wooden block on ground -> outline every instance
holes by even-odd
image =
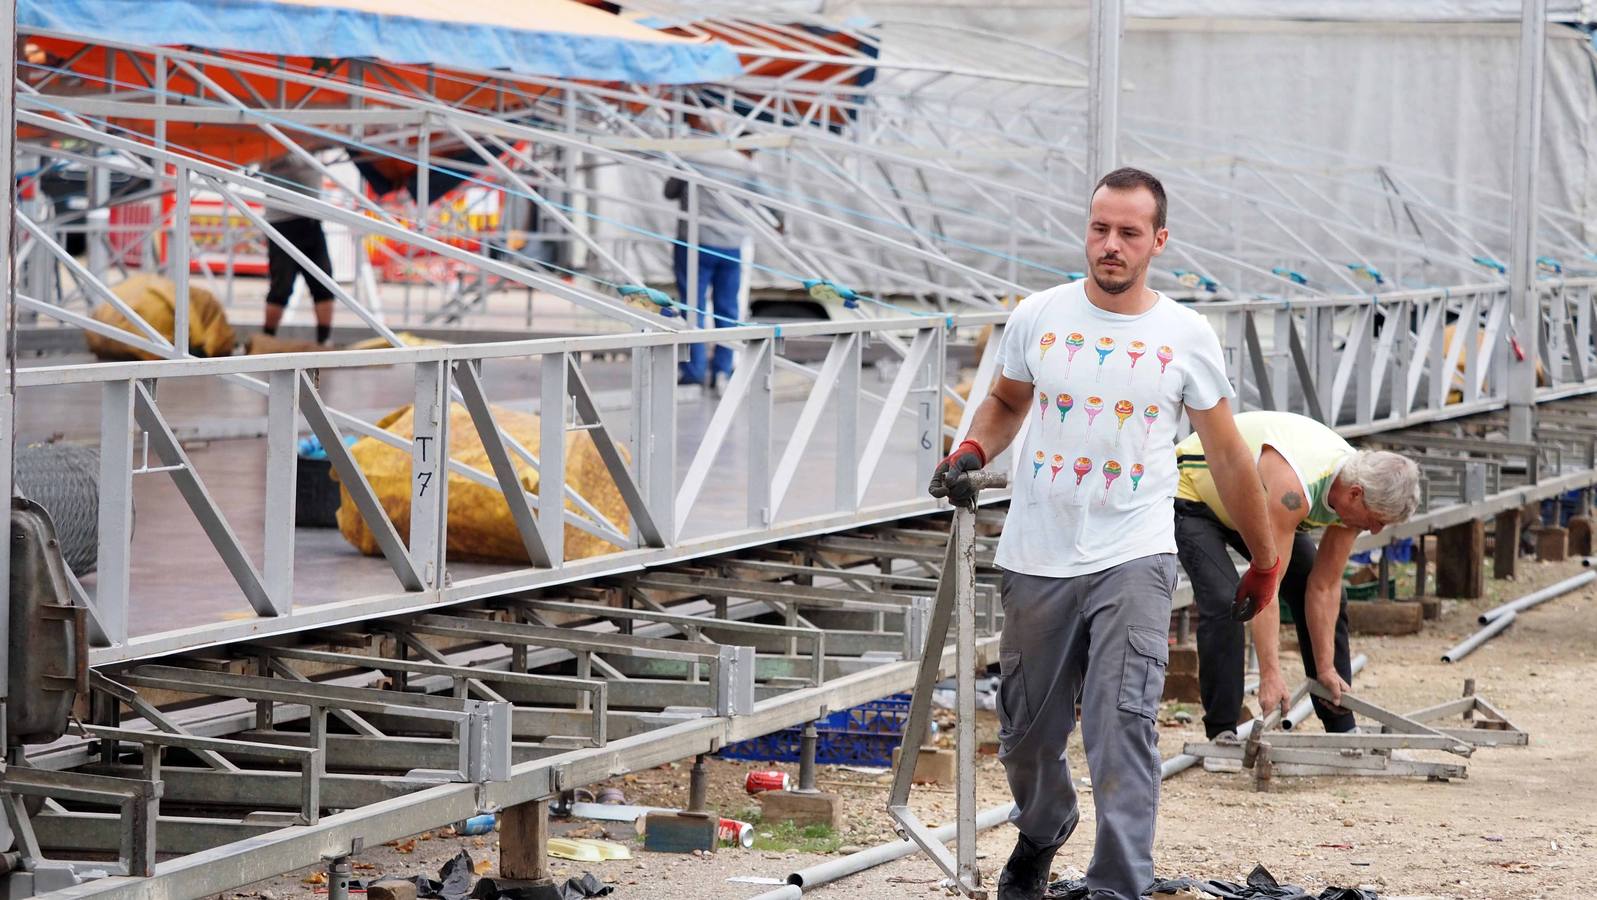
[[[549,836],[548,813],[549,800],[545,798],[521,803],[505,808],[500,817],[500,850],[499,873],[505,877],[514,879],[543,880],[549,877],[547,842]]]
[[[831,793],[806,793],[791,791],[766,791],[757,796],[762,807],[761,822],[779,822],[790,821],[799,826],[825,825],[839,832],[844,826],[843,805],[839,796]]]
[[[1592,519],[1584,516],[1573,516],[1568,523],[1568,554],[1573,557],[1584,557],[1592,555]]]
[[[1169,648],[1169,660],[1166,670],[1167,677],[1176,674],[1196,674],[1198,670],[1198,657],[1195,645],[1176,645]]]
[[[1362,601],[1347,603],[1347,613],[1350,633],[1364,635],[1401,635],[1417,633],[1421,630],[1424,616],[1422,604],[1411,601]]]
[[[1429,596],[1414,597],[1414,601],[1419,603],[1422,607],[1423,613],[1424,620],[1435,620],[1439,618],[1441,609],[1441,602],[1440,598]]]
[[[1194,673],[1178,673],[1166,675],[1163,696],[1165,700],[1193,703],[1201,702],[1198,675]]]
[[[1484,521],[1474,520],[1441,530],[1438,534],[1436,561],[1437,595],[1441,597],[1475,599],[1484,596],[1484,560],[1485,526]]]
[[[1534,530],[1537,552],[1537,559],[1546,562],[1557,562],[1565,560],[1568,555],[1568,530],[1559,526],[1542,526]]]
[[[645,818],[644,846],[647,851],[688,853],[696,850],[712,851],[716,848],[719,817],[709,814],[651,812]]]
[[[384,879],[368,885],[366,892],[368,900],[416,900],[417,896],[416,886],[413,882],[394,879]]]
[[[1514,509],[1499,513],[1495,518],[1493,549],[1493,576],[1496,580],[1516,577],[1521,525],[1521,510]]]
[[[916,765],[912,780],[916,784],[954,785],[956,780],[956,761],[954,751],[931,747],[922,747],[917,757]],[[902,748],[894,748],[893,757],[893,767],[897,768]]]

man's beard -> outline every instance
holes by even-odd
[[[1108,294],[1119,295],[1129,290],[1136,282],[1138,273],[1133,273],[1122,262],[1122,269],[1128,273],[1122,280],[1110,280],[1100,273],[1098,267],[1092,267],[1091,275],[1098,288]]]

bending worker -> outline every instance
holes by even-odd
[[[1358,534],[1406,521],[1419,505],[1419,471],[1415,462],[1393,452],[1356,450],[1331,429],[1312,419],[1287,412],[1255,411],[1235,415],[1236,426],[1253,453],[1268,497],[1268,513],[1278,552],[1287,563],[1278,592],[1292,610],[1305,672],[1338,699],[1352,677],[1345,606],[1341,591],[1342,574]],[[1175,498],[1175,531],[1179,557],[1191,583],[1198,612],[1199,678],[1206,734],[1211,738],[1237,728],[1243,697],[1246,611],[1232,610],[1239,579],[1226,547],[1251,556],[1211,474],[1199,432],[1176,445],[1179,478]],[[1260,668],[1259,701],[1264,714],[1286,705],[1289,695],[1279,667],[1279,607],[1267,606],[1254,610],[1253,631]],[[1349,732],[1355,727],[1353,714],[1315,697],[1315,710],[1328,732]],[[1318,549],[1308,531],[1324,527]]]

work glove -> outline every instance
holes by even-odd
[[[980,470],[987,463],[987,454],[975,440],[966,439],[950,455],[940,462],[933,475],[929,487],[929,493],[934,497],[941,498],[946,497],[952,504],[974,509],[978,490],[971,484],[968,474]]]
[[[1252,563],[1244,574],[1239,585],[1232,608],[1232,619],[1242,623],[1251,620],[1274,600],[1282,562],[1279,554],[1273,566],[1267,569],[1259,569],[1256,563]]]

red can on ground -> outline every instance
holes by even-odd
[[[745,789],[747,793],[752,795],[767,791],[790,789],[791,781],[789,774],[776,770],[750,771],[745,780]]]

